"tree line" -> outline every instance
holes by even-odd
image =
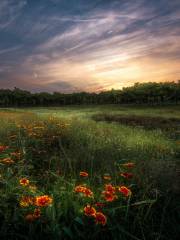
[[[58,92],[50,93],[46,92],[34,93],[24,90],[15,87],[13,90],[7,89],[0,89],[0,107],[9,107],[42,106],[55,106],[79,104],[147,104],[151,105],[160,104],[176,104],[180,103],[180,80],[176,82],[164,82],[158,83],[154,82],[142,83],[135,83],[134,86],[124,88],[120,90],[113,90],[96,93],[81,92],[75,93],[62,93]]]

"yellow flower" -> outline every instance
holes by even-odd
[[[20,201],[20,203],[19,203],[21,207],[29,207],[29,206],[34,204],[34,198],[29,196],[23,196]]]
[[[38,188],[34,185],[29,185],[29,190],[33,193],[35,193],[37,189]]]

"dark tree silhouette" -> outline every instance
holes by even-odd
[[[58,92],[50,93],[46,92],[34,93],[16,88],[12,90],[6,89],[0,89],[0,107],[15,107],[38,106],[53,106],[87,104],[146,104],[150,105],[165,104],[180,104],[180,79],[176,82],[164,82],[158,83],[154,82],[142,83],[135,83],[134,86],[126,87],[121,90],[114,90],[106,91],[98,93],[90,93],[86,92],[72,93],[66,94]]]

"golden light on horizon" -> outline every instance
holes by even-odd
[[[132,85],[136,82],[161,81],[172,81],[180,78],[180,38],[178,22],[179,16],[179,9],[175,10],[174,4],[165,17],[160,11],[157,15],[156,3],[150,10],[146,4],[134,2],[130,4],[126,3],[124,7],[116,1],[117,6],[115,7],[109,3],[110,8],[98,8],[90,11],[81,16],[76,14],[61,16],[56,13],[49,15],[44,13],[35,17],[40,20],[34,23],[34,18],[29,15],[29,21],[32,23],[27,34],[26,23],[29,27],[26,17],[24,20],[26,24],[21,28],[14,22],[9,20],[6,25],[2,25],[0,20],[0,32],[2,35],[2,48],[0,47],[0,54],[2,61],[0,61],[0,81],[2,87],[13,87],[15,86],[34,90],[59,91],[71,92],[74,91],[96,91],[114,88],[120,88]],[[24,4],[22,0],[22,5],[12,11],[22,11]],[[13,38],[8,38],[9,35],[16,36]]]

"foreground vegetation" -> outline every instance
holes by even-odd
[[[1,199],[0,204],[0,233],[1,239],[120,239],[145,239],[150,240],[159,239],[177,239],[179,234],[178,229],[179,194],[177,172],[177,161],[179,157],[180,147],[179,131],[177,126],[174,138],[169,132],[159,128],[147,130],[145,125],[143,128],[118,124],[105,122],[106,118],[97,123],[90,118],[104,111],[110,112],[105,108],[85,109],[74,108],[66,109],[54,109],[4,110],[0,111],[0,186]],[[180,119],[178,109],[174,108],[176,119]],[[111,106],[114,111],[113,116],[121,111]],[[140,108],[139,116],[146,111]],[[167,110],[162,110],[167,119]],[[126,114],[130,112],[134,109],[128,108]],[[157,116],[160,109],[153,112]]]

